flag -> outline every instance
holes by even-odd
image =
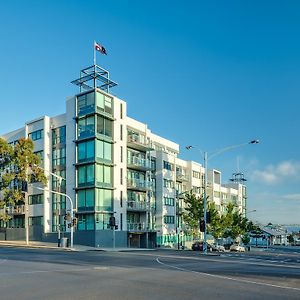
[[[101,45],[99,43],[95,42],[95,50],[96,50],[103,54],[107,55],[106,49]]]

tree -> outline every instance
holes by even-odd
[[[0,138],[0,172],[1,176],[0,187],[0,209],[2,209],[0,216],[0,220],[7,222],[12,218],[8,208],[17,206],[25,203],[28,183],[35,182],[41,182],[45,184],[47,180],[42,169],[39,167],[40,161],[40,157],[33,152],[34,148],[34,145],[31,139],[20,138],[14,147],[8,144],[4,139]]]
[[[185,201],[185,210],[183,214],[183,219],[186,224],[187,224],[193,235],[193,236],[197,236],[200,230],[200,219],[203,218],[203,197],[196,197],[196,195],[192,193],[192,191],[189,193],[185,194],[184,203]]]
[[[215,239],[217,239],[221,238],[224,234],[224,226],[220,213],[216,208],[215,204],[212,202],[208,204],[208,210],[210,214],[211,223],[207,224],[207,232],[211,234]]]

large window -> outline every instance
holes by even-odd
[[[34,217],[29,217],[29,226],[42,226],[43,224],[43,217],[41,216],[36,216]]]
[[[108,137],[112,137],[112,125],[113,121],[105,118],[103,116],[99,116],[98,114],[97,119],[97,133]]]
[[[94,219],[94,215],[92,214],[85,214],[83,215],[79,215],[78,218],[78,230],[94,230],[95,224]]]
[[[111,215],[112,214],[96,214],[95,216],[95,220],[96,230],[104,230],[108,229],[109,219]]]
[[[97,95],[97,110],[107,113],[111,115],[112,115],[112,98],[107,96],[103,94],[98,92]]]
[[[95,177],[94,176],[94,164],[90,164],[92,165],[79,166],[78,169],[78,186],[93,185]]]
[[[89,116],[91,117],[83,118],[78,120],[78,138],[83,138],[93,136],[95,135],[95,117],[93,116]]]
[[[97,163],[96,168],[96,182],[100,184],[100,185],[103,184],[110,186],[112,185],[112,167],[103,165],[98,165]]]
[[[111,190],[101,189],[96,189],[96,199],[95,210],[98,211],[113,211],[113,195]]]
[[[35,141],[43,138],[43,129],[39,130],[29,133],[28,136],[31,140]]]
[[[164,216],[164,223],[167,224],[174,224],[175,220],[174,216],[171,216],[168,215]]]
[[[88,142],[78,143],[77,149],[78,151],[78,162],[80,162],[88,160],[93,160],[95,156],[95,141],[86,141]]]
[[[104,141],[98,140],[96,142],[96,157],[100,159],[103,159],[108,161],[112,161],[112,144]]]
[[[61,126],[63,127],[56,128],[52,130],[52,145],[60,144],[61,143],[65,143],[66,141],[66,126]]]
[[[31,205],[39,204],[43,204],[44,200],[44,195],[42,194],[35,194],[37,195],[32,195],[28,196],[28,204]]]
[[[95,110],[95,105],[94,92],[92,92],[87,94],[79,96],[77,99],[77,114],[79,115],[83,115],[94,112]]]
[[[175,201],[174,198],[169,197],[165,197],[163,198],[164,200],[164,205],[169,206],[174,206]]]
[[[174,188],[174,182],[172,180],[164,179],[164,187],[169,188]]]
[[[166,161],[163,161],[163,167],[164,169],[172,171],[173,170],[173,166],[170,162]]]
[[[54,168],[56,166],[61,165],[65,166],[66,164],[66,149],[64,146],[63,148],[55,149],[53,149],[52,154],[53,157],[52,162],[52,167]]]
[[[85,190],[79,190],[77,196],[77,206],[79,211],[85,211],[94,210],[94,202],[95,196],[94,189],[89,189]]]

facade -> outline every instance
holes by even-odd
[[[21,137],[29,137],[34,141],[35,152],[40,155],[45,174],[49,174],[49,179],[44,191],[35,188],[39,183],[31,184],[28,191],[29,221],[31,228],[41,228],[32,233],[32,238],[47,240],[55,240],[58,235],[70,232],[65,217],[71,207],[66,198],[50,191],[65,193],[73,199],[77,220],[74,242],[97,247],[121,246],[138,247],[174,246],[185,239],[182,220],[183,202],[181,195],[185,192],[192,190],[199,197],[203,192],[205,170],[201,164],[179,158],[179,145],[153,133],[147,125],[127,116],[127,103],[111,94],[108,90],[116,84],[109,79],[108,72],[96,65],[81,71],[81,77],[72,82],[80,87],[80,93],[66,100],[66,113],[55,117],[45,116],[26,123],[24,127],[2,136],[12,145]],[[245,213],[246,201],[246,192],[244,184],[236,183],[221,185],[221,172],[217,170],[208,170],[208,196],[215,202],[218,209],[222,212],[229,201],[233,201],[239,211]],[[1,223],[1,227],[16,228],[24,228],[24,206],[12,210],[13,219],[7,224]],[[116,220],[117,228],[113,231],[109,226],[109,220],[113,215]],[[61,180],[49,173],[57,174],[67,180]],[[39,231],[39,237],[33,234]]]

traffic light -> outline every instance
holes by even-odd
[[[211,223],[211,215],[210,211],[207,211],[206,214],[206,221],[207,225],[209,223]]]
[[[72,222],[72,226],[76,227],[77,223],[77,218],[73,218]]]
[[[204,220],[200,220],[200,230],[201,232],[205,232],[205,221]]]
[[[69,221],[71,220],[71,214],[69,212],[64,216],[64,220]]]
[[[113,216],[112,215],[109,219],[109,226],[114,227],[116,225],[115,221],[115,217]]]

